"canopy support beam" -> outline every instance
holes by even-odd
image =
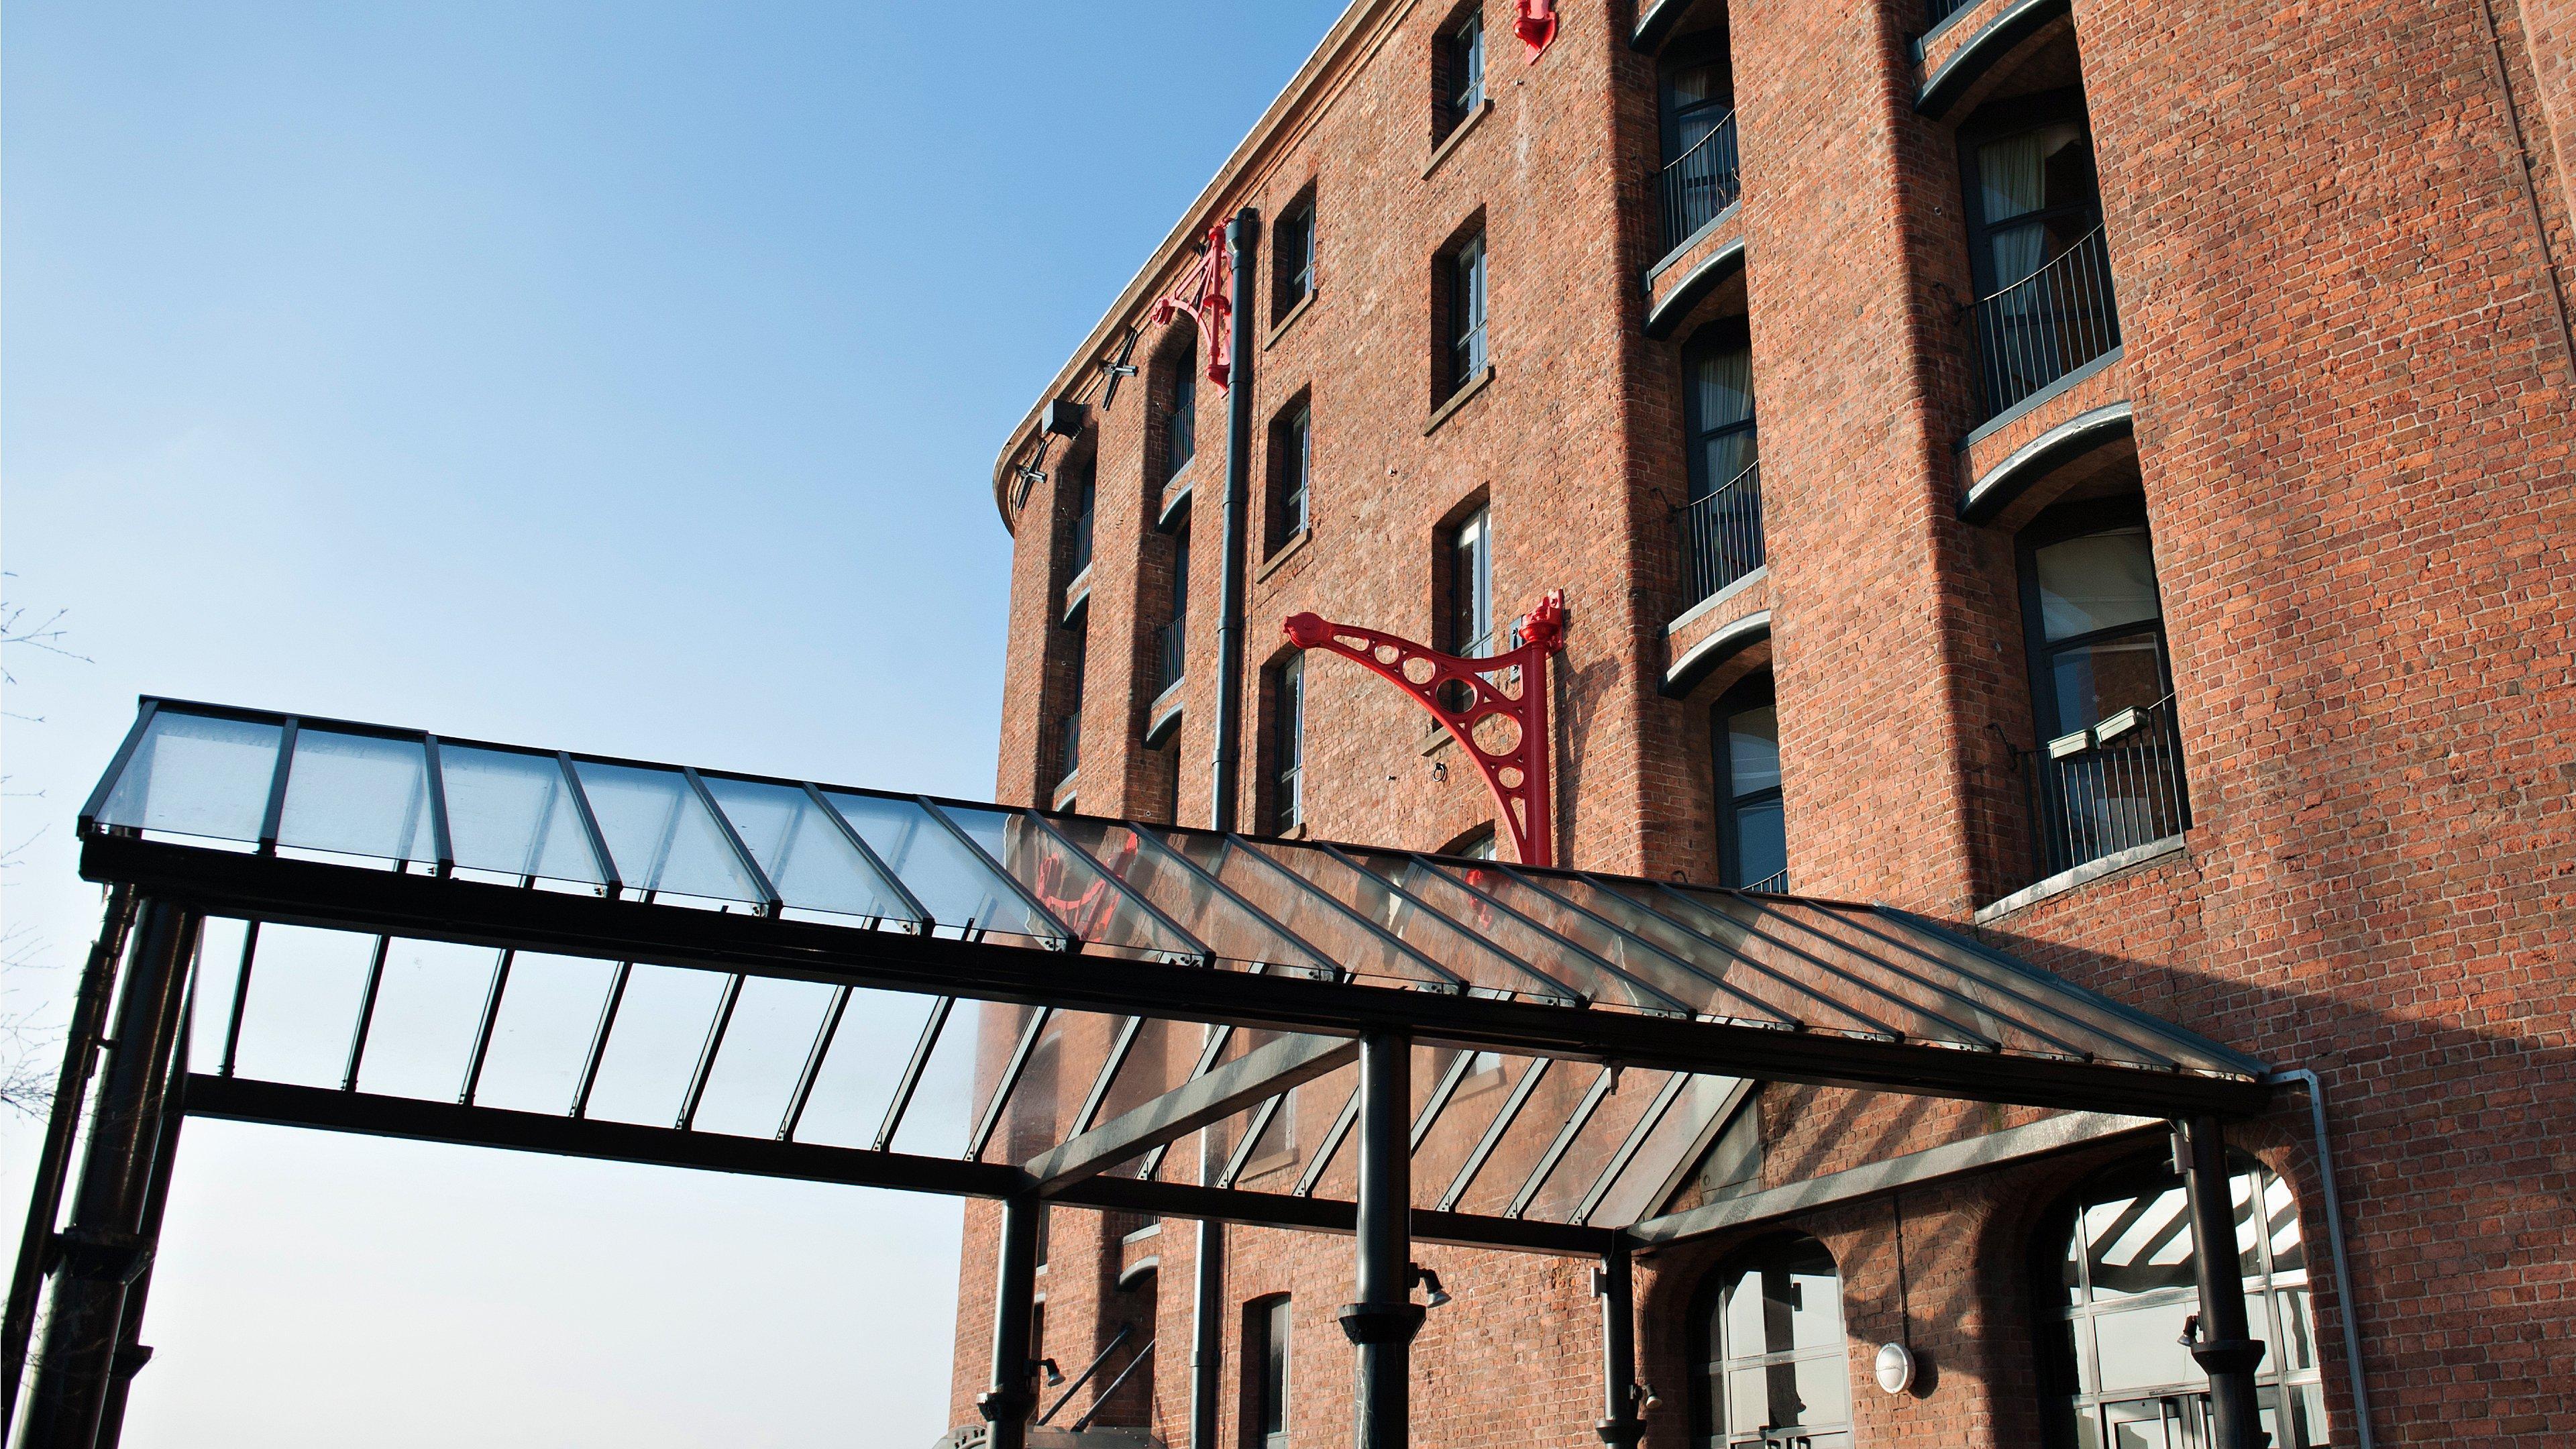
[[[1320,1077],[1348,1063],[1360,1050],[1359,1043],[1346,1039],[1292,1036],[1266,1044],[1061,1145],[1024,1165],[1042,1195],[1053,1195],[1070,1184],[1088,1178],[1307,1081]]]
[[[2243,1288],[2222,1131],[2215,1117],[2193,1117],[2175,1122],[2176,1159],[2183,1175],[2198,1290],[2199,1312],[2184,1338],[2192,1355],[2209,1377],[2216,1449],[2259,1449],[2267,1440],[2261,1428],[2255,1373],[2267,1346],[2252,1336]]]
[[[1408,1442],[1410,1342],[1421,1326],[1425,1310],[1411,1302],[1412,1275],[1410,1225],[1410,1105],[1411,1041],[1400,1032],[1372,1032],[1362,1039],[1360,1051],[1360,1146],[1356,1246],[1356,1301],[1342,1306],[1339,1322],[1356,1350],[1354,1426],[1356,1449],[1405,1449]]]
[[[1611,1449],[1635,1449],[1646,1427],[1638,1416],[1639,1398],[1636,1388],[1632,1266],[1630,1252],[1624,1240],[1605,1254],[1595,1279],[1595,1294],[1601,1299],[1604,1407],[1603,1417],[1596,1425],[1597,1436]]]
[[[977,1400],[977,1410],[990,1426],[986,1449],[1026,1449],[1030,1418],[1037,1406],[1036,1369],[1032,1339],[1039,1220],[1046,1207],[1033,1193],[1021,1192],[1004,1198],[1001,1205],[1000,1242],[997,1258],[991,1385]]]
[[[150,1235],[155,1153],[162,1139],[161,1114],[171,1077],[187,978],[200,918],[182,906],[148,898],[141,907],[135,948],[120,995],[115,1028],[68,1227],[54,1242],[62,1263],[53,1278],[50,1312],[20,1442],[24,1449],[94,1449],[109,1395],[131,1287],[149,1265],[156,1245]]]

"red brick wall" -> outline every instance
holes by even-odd
[[[2561,1443],[2576,1425],[2564,1372],[2576,1295],[2576,1089],[2568,998],[2576,941],[2576,428],[2570,420],[2571,13],[2563,0],[2447,0],[2411,7],[2085,0],[2022,54],[2076,48],[2095,135],[2126,359],[2063,406],[2127,399],[2158,560],[2194,814],[2184,850],[1986,922],[1987,937],[2090,986],[2329,1083],[2378,1427],[2394,1442]],[[1313,84],[1210,197],[1206,217],[1316,192],[1318,297],[1274,335],[1261,275],[1254,418],[1307,391],[1315,407],[1311,534],[1271,555],[1257,506],[1249,536],[1246,759],[1258,760],[1258,684],[1296,610],[1431,636],[1436,528],[1471,496],[1493,508],[1498,613],[1566,588],[1573,628],[1557,674],[1561,852],[1583,867],[1711,876],[1706,704],[1753,659],[1677,701],[1656,692],[1677,592],[1668,509],[1683,492],[1679,344],[1642,337],[1642,274],[1656,259],[1654,62],[1627,49],[1628,6],[1570,3],[1554,49],[1523,66],[1502,0],[1487,0],[1494,105],[1429,173],[1430,33],[1447,8],[1369,3]],[[1960,442],[1978,420],[1960,310],[1971,297],[1955,123],[1916,115],[1915,0],[1736,0],[1731,13],[1748,262],[1741,290],[1702,306],[1748,314],[1759,398],[1777,675],[1792,878],[1802,890],[1896,903],[1956,921],[2028,881],[2020,789],[2004,745],[2032,735],[2010,527],[1959,523]],[[2037,1217],[2099,1154],[1812,1216],[1841,1267],[1864,1445],[2032,1443],[2036,1413],[2026,1266]],[[1596,1314],[1580,1262],[1425,1249],[1456,1294],[1416,1346],[1418,1443],[1583,1445],[1598,1414]],[[1091,421],[1100,488],[1081,808],[1172,811],[1140,743],[1145,631],[1162,617],[1147,386],[1132,381]],[[1307,804],[1314,834],[1432,849],[1493,816],[1471,771],[1436,781],[1417,711],[1361,671],[1319,656],[1308,665]],[[1783,1088],[1762,1102],[1772,1183],[2027,1120],[2026,1110]],[[1298,1443],[1346,1437],[1349,1361],[1331,1311],[1350,1296],[1347,1241],[1236,1230],[1226,1296],[1296,1295]],[[1178,819],[1207,813],[1225,395],[1202,386]],[[1494,382],[1430,431],[1428,259],[1479,210],[1491,249]],[[1040,692],[1058,576],[1042,486],[1018,515],[999,793],[1038,799]],[[1686,1305],[1722,1242],[1649,1263],[1639,1290],[1646,1377],[1663,1392],[1648,1443],[1682,1443]],[[1093,1214],[1057,1212],[1047,1350],[1070,1367],[1090,1357],[1105,1245]],[[1156,1434],[1178,1443],[1186,1416],[1189,1228],[1161,1235]],[[986,1370],[991,1209],[970,1207],[954,1417],[966,1423]],[[2320,1192],[2297,1096],[2238,1136],[2286,1173],[2321,1244]],[[1903,1336],[1934,1365],[1924,1392],[1890,1401],[1867,1385],[1868,1353]],[[2351,1438],[2332,1288],[2317,1305],[2338,1444]],[[1228,1318],[1227,1414],[1234,1414],[1241,1322]]]

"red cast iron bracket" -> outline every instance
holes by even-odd
[[[1431,714],[1468,753],[1492,789],[1521,864],[1552,865],[1552,806],[1546,660],[1563,648],[1564,618],[1562,591],[1552,591],[1516,627],[1519,644],[1508,652],[1481,658],[1464,658],[1436,651],[1381,631],[1325,620],[1314,613],[1300,613],[1285,620],[1287,638],[1302,650],[1324,649],[1348,658],[1397,685]],[[1496,717],[1510,721],[1517,735],[1508,749],[1487,750],[1474,738],[1477,727]],[[1518,695],[1505,695],[1495,681],[1518,681]],[[1442,695],[1465,696],[1464,708],[1452,709]]]

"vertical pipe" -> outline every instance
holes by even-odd
[[[190,1015],[184,1008],[170,1076],[162,1094],[150,1185],[147,1190],[141,1234],[146,1242],[156,1244],[160,1237],[185,1114],[184,1105],[186,1070],[191,1040]],[[114,1449],[119,1442],[132,1380],[153,1355],[140,1339],[154,1267],[149,1260],[127,1293],[119,1336],[112,1360],[108,1390],[94,1442],[97,1449]]]
[[[1628,1245],[1624,1237],[1605,1255],[1596,1280],[1596,1291],[1602,1302],[1602,1325],[1604,1416],[1595,1427],[1598,1438],[1613,1449],[1634,1449],[1643,1435],[1644,1423],[1637,1417],[1638,1397],[1636,1390],[1632,1264]]]
[[[2215,1117],[2199,1116],[2176,1123],[2194,1253],[2199,1301],[2197,1329],[2189,1341],[2191,1354],[2209,1376],[2216,1449],[2261,1449],[2263,1442],[2254,1374],[2267,1346],[2250,1334],[2220,1125]]]
[[[61,1068],[35,1170],[33,1188],[0,1336],[0,1438],[14,1420],[37,1308],[42,1293],[73,1148],[117,970],[135,913],[136,898],[130,885],[112,888],[98,935],[85,964],[72,1009]]]
[[[1188,1435],[1189,1449],[1218,1449],[1224,1310],[1224,1224],[1202,1219],[1197,1223],[1193,1278],[1193,1332],[1191,1348]],[[1202,1179],[1206,1178],[1208,1164],[1202,1163]]]
[[[1259,228],[1258,213],[1247,206],[1227,222],[1226,237],[1232,268],[1225,479],[1221,513],[1220,603],[1218,626],[1218,679],[1213,735],[1212,828],[1222,831],[1236,830],[1244,659],[1244,526],[1253,420],[1251,379],[1255,243]]]
[[[96,1439],[129,1286],[148,1264],[154,1245],[145,1232],[158,1113],[169,1071],[198,918],[180,905],[149,899],[139,912],[139,935],[120,995],[114,1036],[89,1136],[70,1224],[61,1236],[63,1263],[53,1282],[50,1317],[20,1439],[21,1449],[90,1449]]]
[[[1357,1449],[1405,1449],[1408,1440],[1409,1344],[1423,1321],[1423,1308],[1410,1302],[1410,1039],[1400,1032],[1371,1032],[1362,1038],[1359,1127],[1360,1147],[1356,1236],[1358,1301],[1343,1306],[1339,1321],[1356,1350],[1354,1426]]]
[[[1003,1198],[999,1249],[997,1257],[991,1385],[977,1401],[978,1413],[990,1424],[986,1449],[1026,1449],[1030,1418],[1037,1405],[1031,1342],[1039,1220],[1045,1208],[1032,1193]]]

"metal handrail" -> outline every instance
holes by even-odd
[[[1969,5],[1972,0],[1927,0],[1926,13],[1926,30],[1938,27],[1952,15]]]
[[[1788,894],[1789,871],[1785,867],[1760,881],[1736,888],[1744,892],[1774,894]]]
[[[2024,762],[2032,840],[2032,880],[2046,879],[2121,851],[2175,835],[2189,827],[2189,804],[2171,695],[2153,704],[2117,713],[2097,725],[2016,755]]]
[[[1157,696],[1184,678],[1185,621],[1177,619],[1153,627],[1149,646],[1149,658],[1155,670],[1152,693]]]
[[[1676,527],[1681,545],[1685,608],[1707,599],[1765,563],[1765,548],[1758,462],[1706,496],[1676,508]]]
[[[1662,206],[1663,240],[1666,253],[1679,246],[1739,199],[1741,184],[1735,113],[1731,111],[1705,135],[1677,157],[1660,168],[1658,186]]]
[[[2037,391],[2119,346],[2120,333],[2104,229],[2098,226],[2028,276],[1972,304],[1969,309],[1983,388],[1984,420],[1994,418]]]

